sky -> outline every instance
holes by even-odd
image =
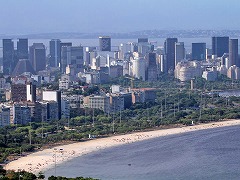
[[[151,30],[155,29],[160,30],[189,30],[194,29],[229,30],[240,30],[240,20],[239,16],[240,10],[240,0],[0,0],[0,34],[9,35],[46,33],[63,32],[93,33],[96,32],[129,32],[143,30]]]

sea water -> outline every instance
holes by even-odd
[[[205,179],[217,180],[222,179],[240,179],[240,126],[234,126],[230,127],[226,127],[204,130],[175,135],[166,136],[120,146],[103,150],[85,155],[56,166],[56,172],[57,176],[75,177],[80,176],[98,178],[104,180],[159,180],[163,179],[166,180]],[[45,172],[46,177],[54,175],[55,170],[54,168]]]

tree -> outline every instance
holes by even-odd
[[[45,175],[41,172],[39,172],[39,174],[37,176],[38,179],[44,179],[45,177]]]
[[[0,164],[0,177],[1,175],[4,176],[6,175],[6,170],[4,169],[3,168]]]

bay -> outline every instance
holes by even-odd
[[[240,175],[240,168],[239,164],[240,158],[240,126],[233,126],[192,132],[176,135],[167,136],[120,146],[98,151],[74,159],[63,164],[57,165],[56,172],[58,176],[76,177],[79,176],[98,178],[104,180],[157,180],[162,179],[166,180],[203,179],[210,179],[214,180],[221,179],[239,179]],[[55,169],[53,168],[45,172],[46,177],[54,175]]]

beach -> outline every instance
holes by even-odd
[[[223,120],[225,121],[215,122],[190,126],[179,127],[175,128],[167,129],[156,130],[143,132],[134,132],[129,134],[119,135],[103,138],[92,139],[88,141],[74,143],[66,145],[58,146],[53,148],[47,149],[30,154],[24,157],[22,157],[7,164],[4,168],[8,170],[13,170],[18,171],[19,169],[34,173],[43,172],[48,169],[53,167],[57,164],[63,163],[74,158],[96,151],[103,149],[130,143],[132,143],[158,137],[189,132],[214,128],[225,127],[229,126],[240,125],[240,120]]]

